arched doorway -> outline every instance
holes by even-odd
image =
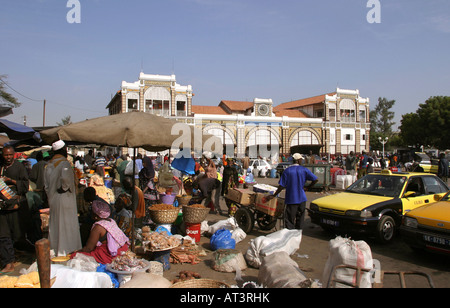
[[[290,139],[290,145],[291,153],[309,154],[310,150],[314,154],[320,155],[320,152],[323,146],[320,136],[314,130],[306,128],[301,128],[296,130],[291,134]]]
[[[222,143],[223,147],[223,154],[227,155],[227,157],[233,157],[235,156],[236,146],[236,139],[232,131],[228,128],[224,127],[220,125],[208,124],[203,130],[205,133],[210,134],[220,139]]]
[[[246,156],[249,156],[251,158],[256,158],[258,157],[270,159],[273,162],[277,162],[280,154],[280,148],[281,140],[279,135],[277,131],[270,127],[256,127],[249,131],[245,140],[246,148]]]

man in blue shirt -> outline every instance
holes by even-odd
[[[300,154],[297,153],[292,156],[296,164],[284,170],[279,182],[279,186],[276,192],[272,195],[267,197],[266,200],[269,201],[279,194],[282,190],[286,189],[285,198],[285,213],[284,218],[285,228],[290,229],[302,229],[303,227],[306,208],[306,203],[307,199],[304,186],[307,180],[312,182],[306,189],[312,188],[318,181],[318,178],[308,169],[300,165],[300,164],[304,157]]]

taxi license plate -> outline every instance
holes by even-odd
[[[321,218],[321,223],[324,224],[332,226],[337,227],[339,226],[339,222],[334,220],[329,219]]]
[[[437,244],[441,245],[450,246],[450,240],[445,238],[437,237],[433,236],[425,235],[423,237],[426,242],[431,242],[429,243]]]

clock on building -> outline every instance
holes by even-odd
[[[258,115],[265,116],[269,115],[270,109],[269,105],[265,104],[260,104],[259,106],[258,104],[257,112],[258,110]]]

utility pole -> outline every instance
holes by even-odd
[[[43,107],[43,127],[45,127],[45,113],[46,105],[46,101],[44,98]]]

